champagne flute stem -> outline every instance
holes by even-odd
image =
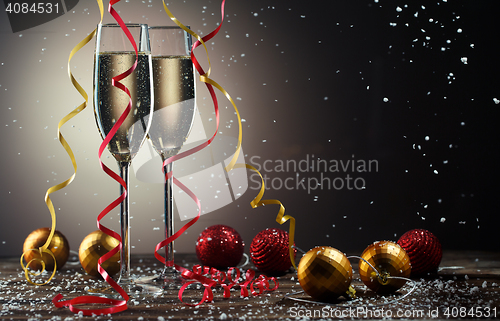
[[[120,184],[120,196],[126,191],[125,199],[121,202],[120,207],[120,223],[122,242],[122,247],[120,253],[120,272],[119,283],[124,284],[131,283],[132,280],[130,274],[130,237],[129,239],[130,228],[129,221],[130,223],[129,208],[129,162],[118,162],[120,169],[120,175],[125,183],[126,189]]]
[[[164,192],[165,224],[165,228],[166,238],[171,237],[175,232],[174,228],[173,207],[173,188],[172,184],[174,179],[171,177],[165,181]],[[163,273],[175,273],[176,271],[173,265],[174,261],[174,242],[170,242],[165,248],[165,253],[166,263],[165,268]],[[164,174],[172,171],[173,167],[173,163],[172,162],[164,166]]]

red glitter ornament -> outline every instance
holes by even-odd
[[[268,229],[259,232],[254,238],[250,246],[250,258],[257,269],[265,273],[273,274],[286,272],[292,265],[290,258],[288,244],[289,246],[289,236],[287,232],[276,228]],[[296,250],[294,250],[296,256]]]
[[[234,229],[228,226],[222,225],[212,225],[214,226],[207,227],[200,235],[196,243],[196,253],[199,260],[204,265],[220,269],[237,266],[236,265],[241,261],[244,250],[244,243],[239,233]]]
[[[438,267],[442,258],[442,247],[437,237],[429,231],[422,229],[414,229],[403,234],[397,242],[406,251],[410,258],[411,266],[411,276],[419,275],[435,271]]]

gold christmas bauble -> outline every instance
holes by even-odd
[[[46,227],[37,229],[30,233],[26,239],[23,245],[24,260],[27,262],[40,257],[39,248],[45,244],[50,234],[50,228]],[[70,250],[68,241],[64,235],[56,229],[53,236],[53,237],[47,249],[52,252],[56,260],[57,266],[56,265],[57,270],[63,267],[69,257]],[[49,254],[43,253],[41,258],[44,262],[46,271],[52,271],[54,268],[54,260]],[[42,262],[35,260],[29,264],[29,268],[36,270],[42,270]]]
[[[376,272],[363,260],[359,260],[359,271],[361,279],[366,286],[372,290],[380,294],[385,294],[393,292],[402,287],[407,282],[404,280],[387,278],[391,276],[408,278],[411,273],[411,267],[409,257],[403,248],[396,243],[388,241],[378,241],[367,247],[361,256],[365,260],[369,262],[379,272],[380,276],[379,278]]]
[[[100,257],[119,245],[119,241],[99,230],[96,230],[85,237],[79,247],[79,256],[80,262],[84,270],[91,276],[101,276],[97,269],[97,264]],[[101,265],[107,272],[111,276],[119,272],[120,268],[120,251],[107,260]]]
[[[301,259],[298,266],[298,276],[299,282],[303,290],[313,298],[319,300],[324,301],[333,300],[344,294],[348,291],[352,278],[352,268],[350,263],[346,256],[338,250],[331,247],[323,246],[314,248],[306,253]]]

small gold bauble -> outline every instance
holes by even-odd
[[[344,294],[348,291],[352,278],[352,268],[350,262],[343,253],[332,247],[323,246],[314,248],[306,253],[300,260],[298,268],[298,276],[299,282],[304,291],[313,298],[318,300],[325,301],[333,300]]]
[[[39,261],[34,259],[40,258],[39,248],[45,244],[50,234],[50,228],[46,227],[47,228],[39,228],[28,235],[23,245],[24,260],[27,262],[33,261],[29,264],[29,268],[36,270],[42,270],[42,263]],[[52,252],[56,260],[57,266],[56,265],[57,270],[63,267],[69,257],[70,250],[68,241],[64,235],[56,229],[53,236],[53,237],[47,249]],[[41,257],[45,264],[45,269],[51,272],[54,268],[54,260],[49,254],[43,253]]]
[[[396,243],[388,241],[380,241],[372,244],[366,248],[361,257],[378,270],[380,277],[378,277],[375,271],[363,260],[359,260],[359,271],[361,279],[366,286],[372,290],[380,294],[385,294],[393,292],[402,287],[407,282],[404,280],[387,278],[390,276],[409,278],[411,272],[410,259],[404,249]]]
[[[79,256],[80,262],[84,270],[91,276],[100,276],[100,275],[97,269],[97,265],[99,258],[107,253],[111,250],[119,245],[119,241],[99,230],[96,230],[85,237],[79,248]],[[117,273],[120,269],[120,252],[117,253],[107,260],[101,265],[107,272],[111,276]]]

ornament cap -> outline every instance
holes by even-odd
[[[380,241],[373,243],[367,247],[361,256],[359,263],[359,271],[361,279],[366,286],[372,290],[380,294],[390,293],[395,291],[402,287],[407,282],[404,280],[391,278],[391,276],[409,278],[411,271],[410,260],[408,255],[402,247],[395,243],[390,241]]]

